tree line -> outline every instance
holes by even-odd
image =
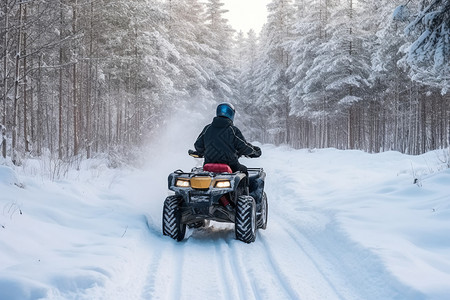
[[[0,72],[1,144],[3,157],[10,156],[14,163],[19,163],[25,157],[31,155],[38,156],[46,152],[63,159],[81,155],[88,158],[94,153],[116,151],[122,153],[143,143],[146,137],[163,124],[171,108],[202,99],[213,101],[232,97],[233,69],[229,67],[233,31],[223,16],[224,12],[220,1],[210,0],[203,4],[195,0],[166,1],[150,0],[2,0],[0,10],[0,54],[1,68]]]
[[[434,149],[449,147],[450,126],[450,2],[442,0],[403,1],[329,0],[273,0],[268,6],[268,20],[258,39],[251,33],[241,39],[240,47],[243,55],[240,81],[244,84],[241,103],[251,117],[247,128],[258,127],[252,130],[252,138],[271,143],[286,143],[299,148],[312,148],[335,147],[341,149],[360,149],[371,152],[395,150],[411,154],[419,154]]]
[[[360,149],[372,152],[396,150],[412,154],[448,147],[450,110],[449,91],[449,3],[443,0],[425,1],[307,0],[273,0],[268,6],[268,19],[259,36],[253,31],[236,33],[226,19],[226,11],[221,0],[2,0],[0,8],[0,102],[1,154],[19,164],[24,157],[48,153],[59,159],[81,156],[89,158],[95,153],[115,152],[122,153],[145,142],[166,121],[173,108],[210,105],[223,101],[233,102],[244,115],[239,118],[250,138],[265,143],[286,143],[295,147],[334,147],[342,149]]]

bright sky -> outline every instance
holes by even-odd
[[[225,10],[226,9],[230,11],[225,15],[228,19],[231,26],[238,31],[241,30],[246,33],[253,28],[258,35],[264,23],[266,22],[267,12],[266,5],[272,0],[223,0]]]

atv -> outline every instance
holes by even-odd
[[[265,173],[263,168],[248,168],[248,176],[242,172],[233,172],[227,164],[206,164],[202,167],[195,167],[189,172],[177,170],[170,174],[168,178],[168,188],[175,193],[167,197],[164,202],[162,221],[162,233],[180,242],[185,238],[186,228],[198,228],[208,226],[209,221],[234,223],[236,239],[247,243],[255,241],[257,229],[267,229],[268,208],[267,197],[264,191]],[[197,152],[190,150],[189,154],[194,157],[201,158]]]

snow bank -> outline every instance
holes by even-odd
[[[10,168],[5,166],[1,166],[0,164],[0,185],[19,185],[15,172]]]
[[[369,154],[358,151],[339,151],[331,149],[308,152],[304,150],[287,152],[278,158],[279,169],[269,170],[269,174],[276,172],[287,172],[290,181],[295,178],[288,186],[298,194],[300,205],[312,207],[316,210],[329,211],[330,219],[336,221],[336,225],[347,233],[351,239],[380,257],[387,269],[404,283],[424,293],[427,299],[442,299],[450,297],[450,289],[447,284],[450,280],[450,241],[448,234],[450,227],[450,169],[446,169],[446,163],[440,157],[440,151],[431,152],[420,156],[407,156],[393,151],[379,154]]]

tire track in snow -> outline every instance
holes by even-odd
[[[279,240],[287,243],[290,239],[296,243],[292,248],[291,252],[301,251],[305,256],[305,263],[310,264],[312,273],[318,272],[318,280],[323,281],[322,285],[325,290],[328,286],[335,295],[332,299],[338,298],[347,300],[354,299],[376,300],[381,299],[422,299],[421,295],[401,283],[392,275],[378,256],[372,250],[355,243],[343,230],[334,212],[323,209],[316,208],[315,200],[335,198],[343,192],[347,195],[350,191],[348,186],[342,187],[335,178],[342,175],[339,169],[330,169],[316,170],[316,163],[309,160],[322,159],[323,155],[308,155],[306,164],[293,164],[290,160],[290,155],[286,152],[286,156],[268,157],[264,160],[268,166],[267,170],[266,189],[269,196],[269,203],[270,211],[268,228],[270,232],[278,223],[283,231],[275,230],[276,234],[282,234],[288,236]],[[302,299],[324,299],[324,297],[311,297],[302,293]],[[273,239],[268,238],[268,243],[277,249]],[[279,253],[275,252],[277,259],[283,260]],[[359,179],[359,174],[354,175]],[[292,275],[288,274],[289,280]]]
[[[146,244],[149,250],[152,254],[152,257],[147,267],[147,272],[145,282],[141,292],[141,299],[162,299],[161,292],[157,289],[161,287],[161,280],[166,281],[171,281],[170,274],[166,274],[162,271],[164,268],[163,263],[166,262],[169,264],[173,262],[172,258],[175,251],[174,241],[169,239],[165,239],[161,232],[157,228],[151,218],[147,216],[146,219],[146,223],[149,233]],[[162,289],[165,290],[170,290],[170,285]],[[155,245],[157,245],[158,249],[155,249]]]
[[[183,267],[185,244],[186,242],[179,243],[163,235],[161,231],[147,218],[147,227],[150,234],[147,239],[146,244],[152,257],[147,266],[147,273],[144,286],[142,287],[140,299],[169,299],[177,300],[181,299],[181,292],[183,280]]]
[[[174,279],[170,285],[170,291],[168,299],[178,300],[181,299],[181,293],[183,286],[183,280],[184,258],[185,244],[176,242],[171,240],[172,244],[172,251],[173,255],[170,257],[174,258],[175,263],[172,267],[172,274],[175,274]]]
[[[289,216],[280,217],[276,215],[276,222],[282,225],[285,231],[301,250],[319,273],[328,286],[335,294],[338,299],[352,300],[367,299],[365,300],[392,299],[414,299],[418,297],[411,289],[400,284],[397,279],[393,277],[378,258],[367,249],[360,247],[349,239],[346,235],[339,231],[339,227],[332,217],[330,223],[320,230],[313,230],[306,228],[301,228],[293,226],[289,220]]]
[[[259,238],[268,251],[268,256],[267,261],[271,261],[272,266],[289,295],[290,299],[356,299],[353,297],[343,297],[340,288],[336,288],[332,281],[327,277],[334,272],[327,273],[322,271],[330,266],[326,264],[322,266],[311,260],[313,256],[305,252],[303,248],[297,243],[296,238],[287,232],[286,228],[290,228],[281,221],[285,215],[282,217],[273,212],[269,228],[265,236]],[[348,295],[354,295],[354,293],[348,293]],[[365,298],[355,298],[359,300]]]
[[[334,299],[356,300],[363,299],[369,299],[360,287],[349,280],[350,276],[357,280],[361,273],[368,274],[362,265],[360,268],[355,262],[359,256],[355,251],[357,248],[344,245],[350,242],[347,237],[336,232],[324,232],[324,227],[331,226],[327,223],[332,222],[333,216],[326,212],[316,211],[303,202],[303,196],[298,194],[298,191],[292,188],[293,182],[290,177],[284,180],[290,186],[287,193],[290,197],[282,198],[278,193],[274,193],[277,205],[272,205],[271,222],[279,225],[287,236],[286,240],[290,240],[294,242],[296,247],[312,265],[318,276],[334,295]],[[350,267],[342,262],[339,254],[344,254],[353,257],[355,261],[349,261]],[[286,207],[298,207],[299,205],[303,206],[301,212],[296,209],[286,211]],[[315,235],[322,235],[325,240],[330,240],[324,245]],[[282,172],[279,178],[273,178],[276,182],[281,184]],[[335,250],[337,246],[344,246],[339,253]],[[307,214],[307,219],[300,219],[305,217]],[[355,270],[357,274],[352,274]],[[326,251],[328,248],[333,250]]]
[[[240,299],[262,299],[255,284],[254,280],[251,280],[251,276],[248,276],[248,271],[246,274],[244,271],[246,265],[242,258],[242,254],[237,251],[236,242],[238,242],[233,240],[227,242],[228,247],[232,250],[232,255],[235,257],[231,261],[233,268],[234,272],[237,276],[238,280],[238,284],[240,292]],[[243,292],[243,290],[248,291],[245,295]],[[244,284],[248,288],[244,289]],[[241,268],[237,267],[239,266],[244,266]],[[243,243],[240,240],[239,243]],[[251,294],[249,293],[251,290]]]
[[[234,264],[234,259],[227,259],[233,256],[229,252],[229,247],[225,242],[221,242],[215,245],[216,252],[216,256],[221,258],[220,261],[220,266],[225,272],[222,285],[224,289],[225,295],[225,299],[236,299],[238,298],[243,299],[243,292],[240,285],[236,285],[236,289],[233,289],[233,285],[230,284],[230,281],[236,279],[234,278],[239,278],[239,273],[238,275],[236,267]]]
[[[228,257],[234,258],[225,262],[231,267],[231,271],[232,278],[236,278],[236,285],[238,290],[239,298],[244,300],[249,299],[266,300],[277,299],[300,299],[291,287],[283,282],[283,276],[280,276],[277,268],[271,263],[271,256],[267,247],[260,239],[259,235],[254,243],[248,244],[232,239],[227,239],[226,244],[221,244],[221,251],[226,252]]]
[[[226,252],[221,254],[218,249],[218,245],[224,244],[227,239],[229,239],[230,232],[229,228],[218,228],[214,226],[212,227],[195,229],[189,230],[188,238],[181,243],[184,248],[183,268],[180,272],[182,273],[183,283],[181,287],[180,298],[188,300],[199,298],[199,295],[208,295],[207,299],[214,295],[214,299],[232,299],[238,293],[232,290],[234,275],[230,275],[232,269],[227,267],[226,260],[231,260],[234,256]]]
[[[142,292],[141,297],[143,299],[155,299],[157,298],[156,291],[156,285],[158,272],[156,272],[160,269],[162,261],[162,253],[164,253],[167,247],[162,248],[164,249],[157,249],[160,251],[155,251],[150,263],[149,262],[147,273],[147,277],[145,281],[145,285]]]
[[[304,197],[298,193],[299,183],[294,177],[298,175],[298,170],[293,171],[286,169],[281,169],[268,182],[269,189],[268,193],[274,195],[272,201],[273,205],[268,204],[272,207],[269,227],[280,226],[285,237],[284,241],[292,241],[292,252],[297,252],[299,258],[304,259],[304,264],[309,266],[310,277],[316,276],[315,284],[322,282],[319,286],[321,290],[317,295],[326,295],[335,299],[362,299],[355,295],[354,287],[349,285],[345,279],[346,273],[341,271],[338,267],[329,263],[322,253],[318,250],[314,240],[308,240],[313,236],[305,237],[301,231],[308,231],[312,227],[314,228],[321,227],[327,217],[322,214],[315,211],[313,215],[308,215],[308,220],[302,220],[299,222],[299,216],[295,214],[299,205],[303,206],[302,212],[310,209],[302,200]],[[304,243],[310,244],[314,250],[305,251]],[[314,292],[310,290],[310,294],[304,296],[305,299],[310,299]],[[268,248],[273,246],[263,238],[264,242]],[[287,282],[290,277],[286,275],[282,280]],[[274,259],[280,259],[280,257],[274,256]],[[274,190],[269,190],[271,186]],[[301,225],[306,225],[304,229]],[[274,264],[275,268],[279,266]],[[289,222],[285,219],[288,218]]]
[[[265,251],[266,260],[269,264],[271,268],[274,272],[271,272],[271,274],[276,274],[276,279],[284,290],[289,299],[302,299],[295,290],[289,283],[289,281],[279,264],[276,263],[276,257],[271,249],[271,248],[265,237],[262,236],[262,234],[258,234],[258,239],[264,247]]]
[[[305,239],[299,231],[298,229],[291,225],[288,225],[287,222],[277,217],[277,222],[282,223],[286,233],[288,234],[302,252],[308,257],[309,261],[313,264],[315,268],[320,274],[323,279],[328,285],[336,295],[340,299],[347,299],[345,300],[354,299],[362,299],[359,297],[354,297],[349,295],[353,293],[345,293],[346,295],[344,298],[342,290],[344,284],[341,283],[337,284],[333,282],[331,278],[336,277],[335,272],[336,272],[335,268],[331,266],[322,258],[320,264],[317,257],[320,252],[315,248],[315,255],[310,254],[314,251],[305,251],[305,246],[301,243],[305,243]],[[297,231],[297,233],[293,233],[293,230]],[[339,285],[340,289],[336,287]],[[299,240],[303,241],[301,242]]]
[[[149,219],[143,216],[142,221],[144,225],[141,232],[129,231],[129,237],[133,236],[129,241],[126,247],[128,251],[127,255],[123,257],[119,256],[120,259],[115,267],[117,269],[114,278],[105,286],[106,290],[89,296],[85,299],[137,299],[161,299],[160,286],[158,280],[160,276],[162,257],[168,247],[171,243],[164,242],[158,231]],[[153,246],[158,244],[158,248]]]
[[[207,249],[211,246],[214,250],[214,264],[216,271],[216,275],[219,279],[217,284],[221,286],[223,293],[222,295],[215,295],[215,299],[222,299],[226,300],[231,299],[256,299],[251,282],[245,275],[244,271],[245,267],[242,263],[240,258],[234,245],[234,230],[232,226],[213,222],[210,227],[201,229],[196,229],[192,235],[195,238],[199,248],[195,250],[197,257],[200,252],[206,252],[205,256],[205,260],[212,261],[211,252]],[[199,280],[209,281],[215,275],[211,273]]]

